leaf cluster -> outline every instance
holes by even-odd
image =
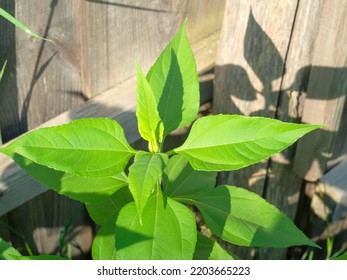
[[[193,212],[186,205],[193,205],[197,208],[213,235],[227,242],[243,246],[272,247],[286,247],[296,245],[317,246],[309,239],[281,212],[259,196],[242,188],[225,185],[215,187],[217,172],[225,170],[236,170],[263,160],[293,144],[296,140],[320,126],[285,123],[272,119],[231,115],[208,116],[196,120],[200,102],[198,77],[194,57],[186,35],[186,22],[163,51],[146,76],[136,63],[137,83],[137,110],[138,128],[142,138],[148,141],[149,151],[134,150],[127,141],[122,127],[114,120],[104,118],[76,120],[65,125],[40,129],[30,132],[4,147],[0,151],[13,159],[29,174],[57,192],[85,203],[91,217],[100,227],[93,243],[92,254],[95,259],[236,259],[234,255],[222,248],[218,242],[198,233]],[[165,140],[169,133],[193,122],[192,128],[184,144],[170,151],[163,150]],[[126,174],[124,170],[133,156],[133,161]]]

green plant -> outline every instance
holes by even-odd
[[[12,24],[26,32],[32,36],[43,40],[47,40],[50,41],[48,39],[41,37],[34,32],[32,31],[27,27],[10,14],[6,11],[1,8],[0,9],[0,16],[4,17],[7,21],[11,22]]]
[[[206,224],[214,235],[230,243],[245,246],[270,247],[286,247],[294,245],[318,246],[309,239],[281,212],[258,195],[241,188],[225,185],[215,187],[217,171],[240,169],[260,161],[288,147],[301,136],[321,126],[285,123],[272,119],[234,115],[217,115],[204,117],[195,121],[199,107],[199,83],[194,57],[186,37],[185,22],[174,38],[163,51],[146,76],[137,64],[137,115],[139,132],[149,144],[149,151],[137,151],[128,144],[121,126],[115,121],[107,118],[81,119],[64,125],[34,130],[4,147],[0,151],[13,159],[29,174],[55,191],[85,203],[92,219],[101,226],[93,242],[92,254],[94,259],[234,259],[233,255],[225,250],[216,242],[198,233],[193,213],[186,205],[194,205],[200,212]],[[165,139],[171,131],[194,122],[188,137],[183,145],[167,152],[163,150]],[[126,167],[131,157],[135,159],[126,173]]]

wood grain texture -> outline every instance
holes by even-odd
[[[288,47],[296,6],[296,1],[277,1],[269,3],[268,1],[227,1],[226,10],[216,61],[214,96],[214,113],[222,113],[252,115],[271,117],[275,117],[277,104],[284,67],[284,60]],[[267,161],[239,171],[225,174],[227,182],[249,187],[258,194],[262,194],[267,168]]]
[[[319,123],[323,121],[334,128],[334,133],[319,132],[320,136],[313,133],[302,139],[297,151],[294,146],[274,156],[268,161],[237,172],[223,173],[220,179],[236,185],[246,186],[260,194],[291,218],[295,218],[304,178],[317,180],[319,176],[313,177],[307,173],[315,160],[324,166],[332,153],[332,144],[339,134],[340,147],[335,149],[335,158],[340,161],[344,149],[345,135],[341,130],[341,116],[344,105],[344,96],[347,91],[345,86],[347,74],[344,67],[346,60],[346,18],[341,19],[345,13],[345,3],[341,6],[341,1],[287,1],[275,2],[265,7],[265,1],[248,1],[247,5],[252,6],[247,19],[247,8],[245,2],[227,1],[226,15],[223,25],[221,38],[216,61],[216,74],[214,100],[214,112],[221,112],[272,117],[289,122],[300,122]],[[270,258],[281,259],[286,258],[287,250],[262,249],[255,253],[257,258],[264,259]],[[327,65],[334,63],[334,67],[321,66],[320,59]],[[339,26],[337,32],[330,32],[335,24]],[[248,251],[244,257],[252,257]],[[328,153],[324,153],[328,145]],[[313,170],[317,171],[317,163]],[[340,126],[340,133],[336,132]],[[325,56],[326,52],[332,53]],[[265,16],[270,14],[275,16]]]
[[[347,161],[346,161],[339,164],[327,172],[321,179],[315,188],[311,203],[310,222],[310,234],[313,240],[319,244],[322,248],[322,250],[314,250],[315,258],[318,259],[325,259],[327,255],[327,251],[326,246],[328,237],[333,239],[333,245],[332,252],[333,254],[340,250],[346,250],[347,248],[346,240],[347,234]]]
[[[278,117],[283,120],[289,119],[286,106],[287,100],[283,100],[281,90],[283,83],[283,75],[286,70],[285,65],[297,8],[297,1],[276,1],[272,2],[264,1],[231,1],[227,1],[226,10],[216,61],[214,96],[214,113],[240,114],[254,116],[261,116],[273,118]],[[245,187],[252,191],[264,196],[283,211],[293,217],[296,212],[297,189],[289,188],[289,182],[299,183],[297,176],[291,176],[289,171],[291,167],[288,157],[292,155],[292,151],[277,155],[274,159],[276,164],[271,164],[268,160],[237,171],[221,173],[220,182]],[[234,247],[235,252],[247,259],[256,257],[261,259],[274,258],[284,258],[286,250],[255,250]],[[288,180],[288,187],[283,186],[283,180]],[[279,109],[282,111],[279,117]]]
[[[15,73],[15,87],[6,92],[5,101],[13,103],[17,106],[16,114],[18,118],[14,119],[7,113],[11,106],[2,111],[1,119],[5,121],[5,140],[7,141],[16,136],[33,128],[63,112],[85,101],[84,97],[77,93],[82,92],[81,67],[81,43],[79,35],[79,18],[82,1],[61,1],[53,0],[44,2],[34,1],[20,1],[16,1],[12,12],[19,20],[43,37],[48,37],[52,41],[45,41],[30,37],[28,34],[18,29],[13,29],[15,49],[5,46],[5,52],[15,54],[15,60],[12,66]],[[53,220],[61,226],[65,225],[59,215],[72,209],[76,203],[56,196],[45,196],[46,202],[40,203],[44,197],[32,201],[15,210],[8,215],[8,221],[9,225],[25,234],[33,250],[40,253],[48,253],[47,248],[40,248],[39,243],[43,240],[47,240],[48,235],[47,231],[43,230],[45,224],[49,225],[49,221]],[[74,236],[72,242],[80,244],[89,244],[92,237],[91,228],[85,215],[76,215],[76,221],[87,234]],[[13,244],[20,248],[24,247],[23,240],[11,231],[11,240]],[[52,205],[61,205],[55,208],[55,218],[39,215],[39,213],[50,213]],[[6,128],[13,125],[19,127],[15,134],[8,134]],[[83,248],[87,250],[73,251],[75,257],[88,251],[89,248]],[[34,197],[29,188],[25,188],[23,194]],[[60,228],[50,230],[59,239]],[[37,226],[34,236],[32,230],[33,226]],[[51,246],[57,246],[57,242],[50,242]],[[41,189],[34,182],[34,189]]]
[[[319,13],[317,25],[317,31],[312,52],[312,60],[308,78],[307,91],[302,118],[302,122],[307,123],[326,124],[324,129],[314,132],[299,141],[294,167],[296,172],[307,180],[313,182],[322,177],[327,168],[327,162],[332,156],[337,137],[345,102],[347,90],[347,14],[347,2],[337,0],[328,2],[322,0],[319,4]]]
[[[314,45],[315,36],[317,32],[317,25],[319,10],[319,6],[316,1],[308,1],[304,3],[299,1],[296,12],[293,24],[292,32],[285,61],[285,71],[283,76],[278,105],[277,107],[276,118],[288,122],[300,122],[302,115],[303,103],[305,96],[305,89],[307,85],[307,70],[312,59],[312,49]],[[297,211],[301,188],[303,184],[303,179],[293,172],[293,162],[296,150],[295,144],[281,153],[274,155],[269,163],[268,174],[265,187],[265,191],[263,195],[269,202],[275,205],[290,218],[294,221]],[[258,254],[260,259],[266,259],[270,258],[277,259],[286,259],[287,249],[276,249],[268,248],[259,250]]]
[[[93,96],[108,89],[118,83],[135,75],[134,60],[138,61],[144,71],[147,71],[165,46],[172,38],[185,18],[188,17],[187,31],[191,44],[196,42],[218,30],[221,25],[223,13],[224,1],[196,1],[179,0],[171,1],[166,0],[142,1],[120,1],[111,0],[107,1],[89,0],[87,4],[87,39],[88,45],[87,56],[89,69],[86,80],[88,84],[88,95]]]

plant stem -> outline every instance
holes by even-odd
[[[17,230],[11,226],[4,222],[0,219],[0,225],[7,229],[7,230],[11,232],[22,240],[24,244],[24,246],[26,250],[29,255],[29,256],[33,256],[33,253],[29,245],[29,244],[26,239],[25,235]]]

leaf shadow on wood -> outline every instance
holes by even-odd
[[[250,12],[244,45],[244,56],[249,65],[261,82],[263,86],[261,91],[256,89],[246,71],[242,66],[233,64],[219,65],[216,66],[216,73],[223,85],[217,85],[224,96],[216,96],[221,99],[214,102],[224,103],[223,108],[228,108],[228,112],[223,113],[240,114],[254,116],[261,116],[284,119],[284,121],[295,122],[300,122],[304,97],[315,100],[330,100],[340,98],[345,96],[347,91],[347,68],[339,68],[308,65],[298,70],[294,80],[290,86],[286,88],[282,88],[278,91],[274,90],[271,85],[273,81],[285,75],[285,63],[272,41],[262,29],[253,16],[252,12]],[[336,138],[338,131],[317,130],[305,136],[306,142],[315,143],[321,148],[329,140]],[[326,149],[322,149],[315,155],[318,157],[317,162],[321,165],[321,169],[325,170],[327,161],[330,157],[329,152],[332,146],[326,146]],[[326,90],[327,86],[330,89],[328,97]],[[272,67],[266,67],[269,63]],[[306,173],[307,169],[302,172]]]
[[[225,108],[214,113],[224,113],[275,118],[289,122],[300,123],[305,99],[318,103],[320,101],[334,101],[344,98],[347,92],[347,67],[342,68],[314,65],[307,65],[298,69],[292,82],[288,81],[289,86],[284,86],[283,78],[286,74],[286,57],[282,57],[272,40],[261,27],[250,10],[248,19],[243,47],[243,55],[249,67],[248,69],[236,63],[216,65],[215,98],[214,103],[219,108]],[[275,165],[275,171],[282,176],[280,170],[284,169],[300,179],[302,175],[307,173],[313,161],[321,170],[326,171],[328,161],[333,161],[338,158],[339,147],[333,147],[334,141],[344,132],[343,121],[335,131],[322,129],[312,132],[299,141],[305,141],[306,145],[312,148],[313,157],[307,157],[308,151],[302,150],[298,152],[296,144],[282,152],[275,162],[271,158],[262,164],[254,165],[238,171],[220,174],[220,183],[224,183],[227,179],[229,184],[237,184],[249,187],[266,197],[268,193],[267,188],[271,178],[277,175],[271,173]],[[293,173],[293,167],[300,163],[300,175]],[[345,101],[343,117],[347,118],[347,103]],[[280,189],[280,182],[285,178],[278,178],[275,182]],[[273,88],[274,82],[279,85],[278,89]],[[306,164],[301,164],[304,160]]]
[[[45,62],[41,62],[46,44],[50,42],[45,40],[41,40],[40,46],[34,68],[33,73],[28,91],[23,104],[21,114],[21,126],[24,132],[28,131],[28,115],[30,104],[34,91],[35,85],[39,79],[43,74],[51,62],[58,52],[53,53]],[[50,7],[50,12],[46,23],[44,32],[42,36],[43,38],[47,38],[50,30],[54,14],[55,14],[55,10],[59,0],[51,0]]]

